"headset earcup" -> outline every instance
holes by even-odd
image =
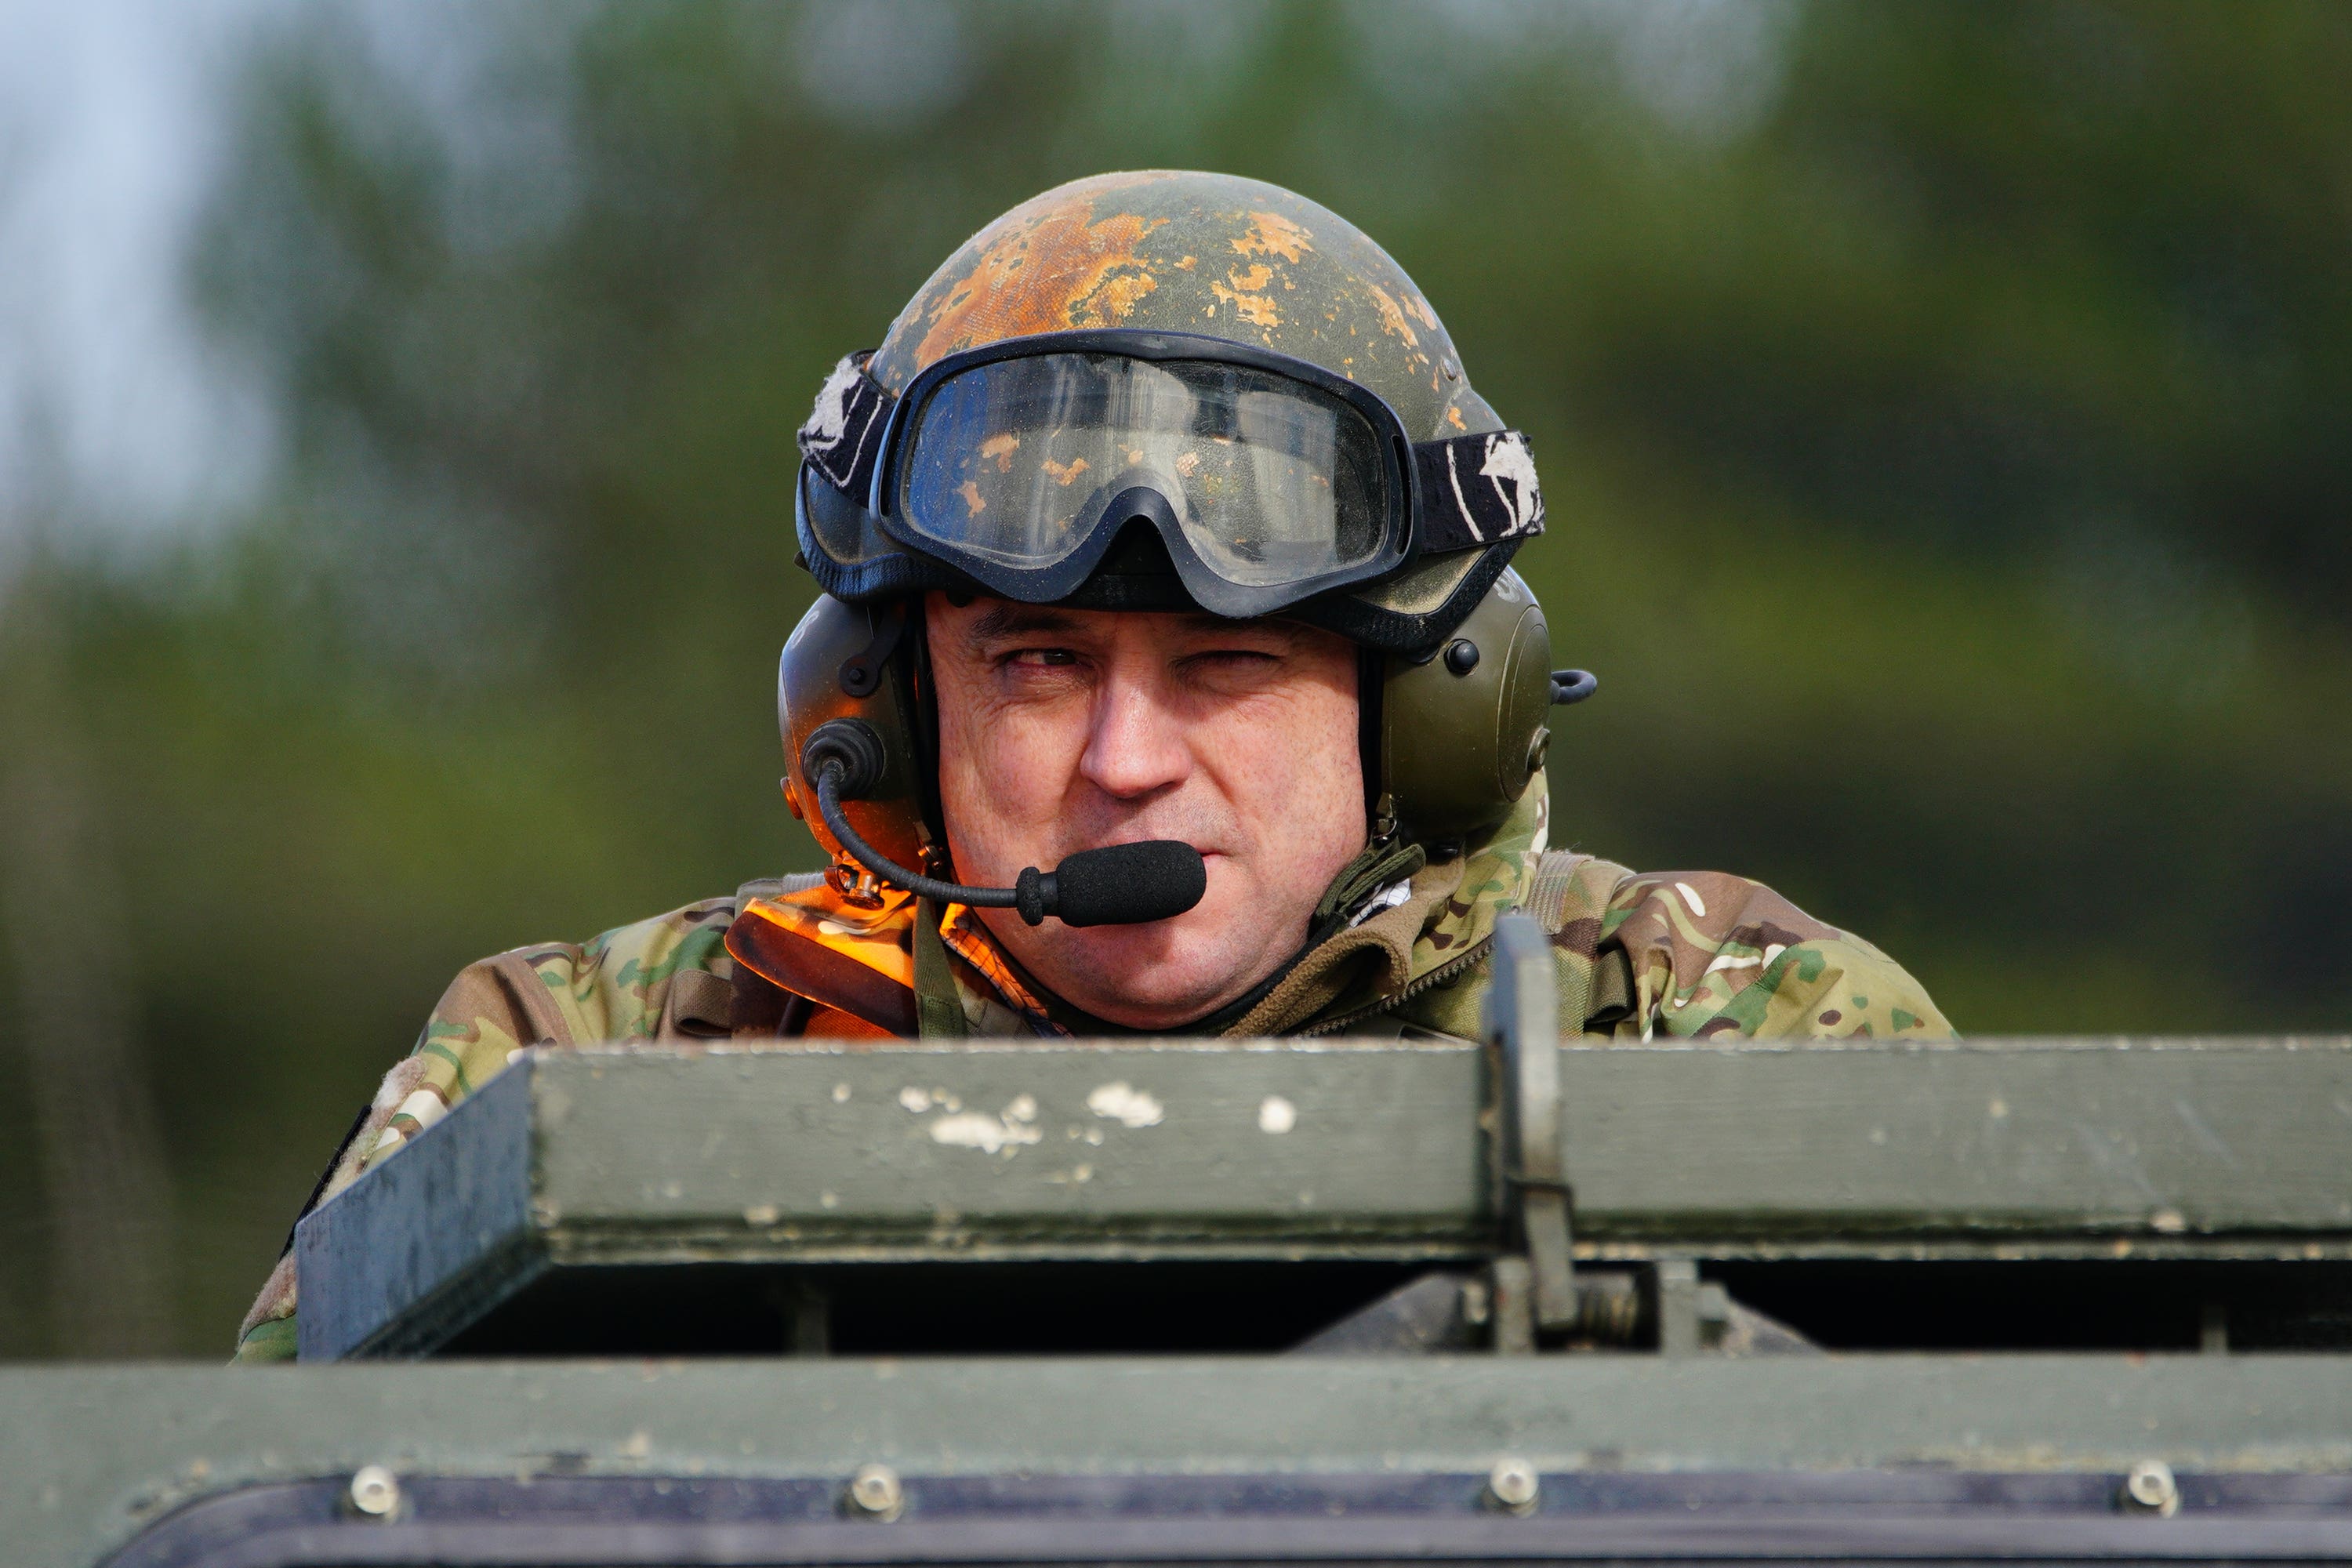
[[[903,865],[919,865],[927,842],[921,810],[922,782],[917,760],[912,691],[906,663],[917,642],[908,618],[920,614],[919,605],[902,600],[858,607],[822,595],[795,626],[780,656],[777,691],[779,721],[794,808],[827,853],[838,857],[842,851],[814,810],[814,791],[798,762],[810,733],[829,719],[860,719],[882,739],[885,759],[880,780],[867,795],[843,805],[853,826],[883,854]]]
[[[1546,620],[1531,592],[1515,572],[1506,571],[1453,635],[1420,658],[1387,658],[1381,699],[1381,777],[1394,813],[1405,830],[1425,844],[1464,837],[1499,823],[1524,793],[1548,746],[1550,646]]]

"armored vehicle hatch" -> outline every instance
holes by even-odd
[[[1490,1038],[587,1048],[529,1053],[299,1227],[300,1364],[288,1370],[52,1369],[0,1373],[0,1497],[19,1563],[44,1564],[631,1563],[2352,1560],[2352,1040],[2063,1039],[1783,1046],[1557,1041],[1540,948],[1507,920]]]

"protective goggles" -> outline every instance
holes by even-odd
[[[828,380],[798,441],[806,461],[904,549],[944,563],[995,595],[1033,604],[1066,598],[1088,579],[1123,529],[1139,521],[1156,531],[1188,595],[1207,610],[1234,617],[1272,614],[1312,596],[1378,580],[1424,554],[1486,546],[1541,531],[1544,508],[1525,437],[1510,430],[1413,443],[1395,412],[1373,392],[1301,362],[1211,337],[1105,331],[1024,338],[948,357],[925,369],[898,398],[863,374],[864,354],[845,357]]]

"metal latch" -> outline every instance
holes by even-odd
[[[1487,1041],[1500,1052],[1503,1176],[1515,1198],[1518,1234],[1527,1251],[1534,1321],[1539,1329],[1562,1331],[1578,1324],[1580,1314],[1570,1249],[1570,1202],[1563,1148],[1555,966],[1548,936],[1535,918],[1515,911],[1499,917],[1494,936],[1493,983],[1486,997],[1484,1027]]]
[[[1575,1271],[1571,1251],[1571,1194],[1567,1178],[1555,963],[1549,936],[1533,917],[1513,911],[1499,918],[1494,940],[1494,982],[1487,994],[1483,1030],[1499,1057],[1502,1167],[1522,1255],[1497,1258],[1489,1279],[1493,1346],[1504,1353],[1532,1352],[1538,1331],[1600,1344],[1629,1346],[1643,1331],[1643,1298],[1633,1276],[1624,1270]]]

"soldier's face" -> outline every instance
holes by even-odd
[[[1237,622],[1200,615],[1068,611],[981,598],[961,607],[934,592],[925,605],[940,721],[940,786],[949,843],[961,881],[1006,886],[1030,865],[1047,869],[1075,851],[1153,837],[1184,840],[1204,855],[1208,889],[1196,908],[1172,920],[1137,926],[1028,926],[1011,910],[980,911],[992,934],[1026,971],[1066,1000],[1104,1019],[1137,1028],[1174,1027],[1242,996],[1298,949],[1320,894],[1365,842],[1355,649],[1334,635],[1279,621]]]

